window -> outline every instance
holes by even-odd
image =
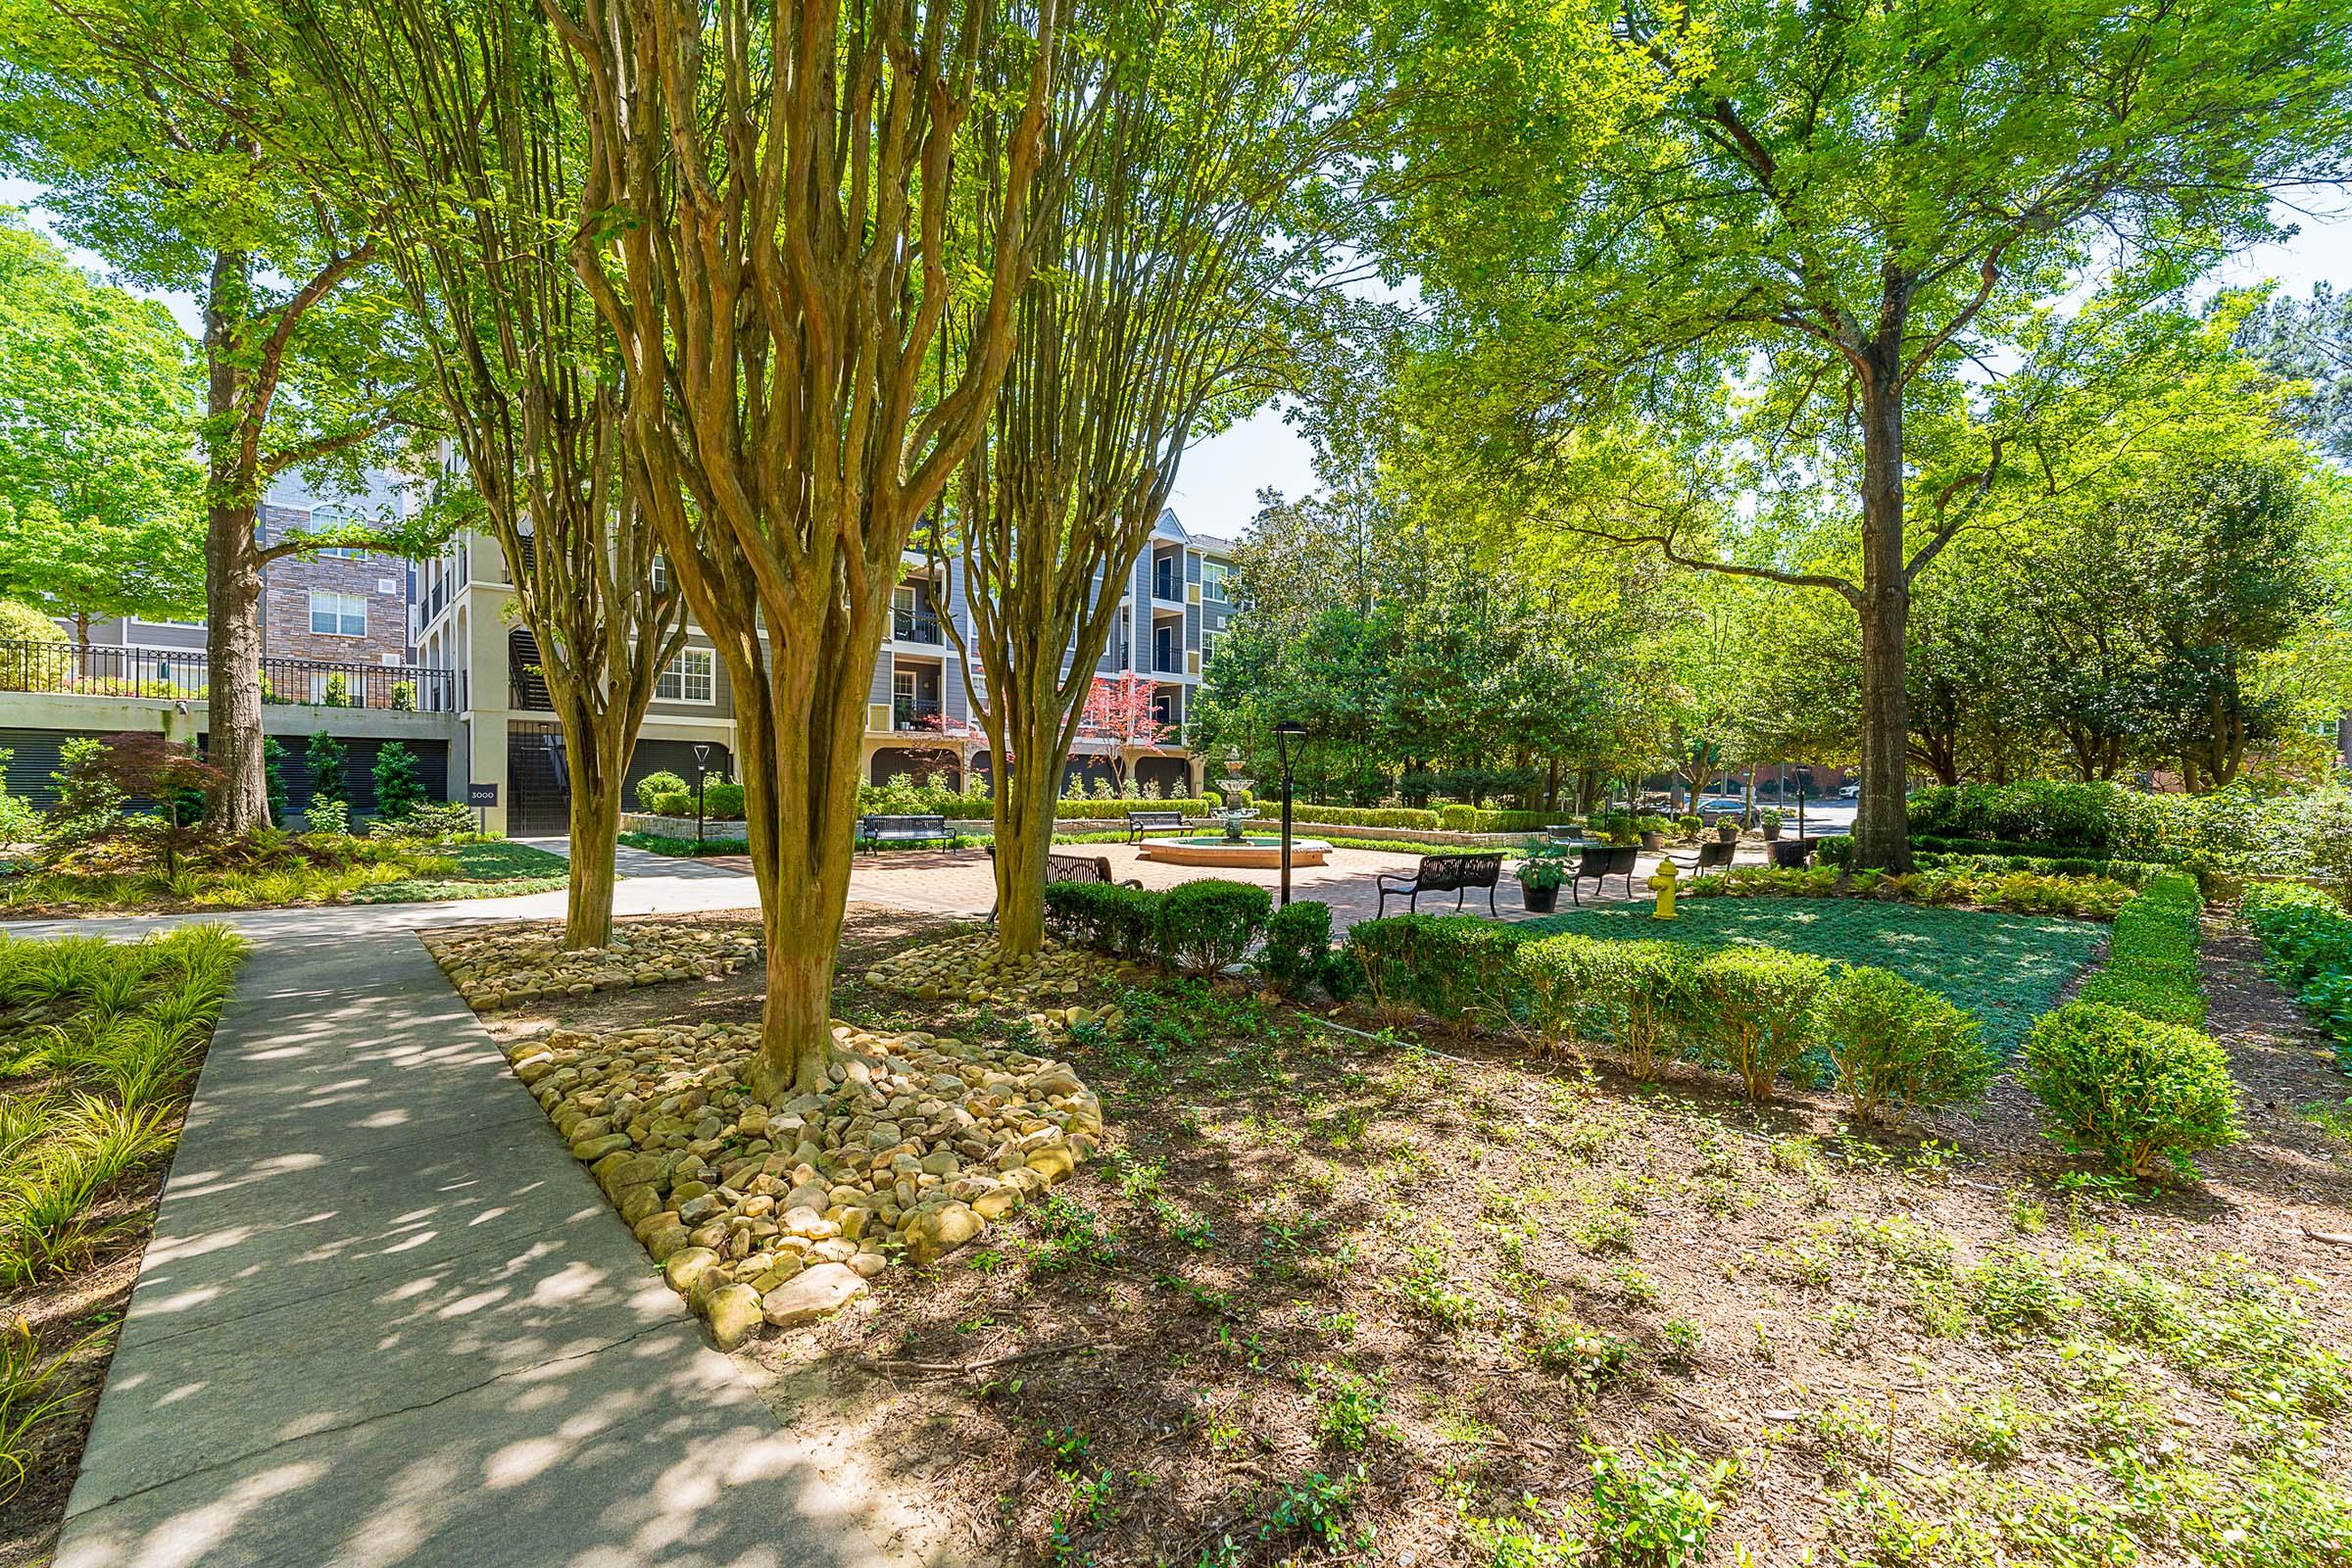
[[[669,574],[665,558],[657,552],[652,559],[650,570],[650,586],[657,592],[666,591],[669,586]]]
[[[1203,632],[1200,641],[1200,665],[1205,671],[1213,658],[1213,653],[1219,634],[1212,632]]]
[[[688,648],[682,650],[657,677],[654,695],[659,700],[677,702],[711,703],[715,697],[714,674],[714,656],[711,651]]]
[[[332,592],[311,591],[310,596],[310,629],[314,634],[364,637],[367,631],[367,606],[365,600],[357,596]]]
[[[361,548],[339,547],[320,548],[316,554],[318,559],[364,560],[369,558],[370,552]]]
[[[1228,601],[1227,585],[1232,569],[1226,563],[1204,560],[1201,568],[1202,598],[1207,601],[1223,603]]]

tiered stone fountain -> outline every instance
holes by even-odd
[[[1229,747],[1224,765],[1225,776],[1215,782],[1227,800],[1225,806],[1215,813],[1225,826],[1222,835],[1176,838],[1147,838],[1141,845],[1142,858],[1168,863],[1208,866],[1279,868],[1281,861],[1280,836],[1247,834],[1244,826],[1260,815],[1258,808],[1243,804],[1254,781],[1242,775],[1238,748]],[[1293,867],[1323,864],[1333,848],[1328,842],[1293,836],[1291,847]]]

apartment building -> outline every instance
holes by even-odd
[[[311,794],[302,741],[323,729],[346,742],[353,806],[372,809],[370,769],[379,748],[397,739],[415,756],[428,794],[464,793],[459,715],[465,703],[457,678],[448,669],[419,669],[410,640],[415,567],[406,561],[363,550],[330,550],[267,565],[261,607],[265,732],[281,739],[289,798],[299,804]],[[210,673],[203,620],[100,619],[59,622],[66,649],[0,669],[0,747],[10,751],[6,778],[12,791],[45,804],[64,740],[152,728],[201,743],[205,733]],[[256,523],[265,544],[340,522],[406,514],[422,500],[412,485],[391,474],[375,474],[360,496],[318,496],[284,476],[266,493]]]
[[[488,536],[466,535],[417,568],[410,639],[420,666],[448,671],[466,694],[460,749],[472,783],[500,785],[500,804],[490,814],[512,834],[562,831],[569,793],[559,723],[550,710],[534,640],[511,608],[513,590],[500,550]],[[1167,511],[1137,563],[1098,674],[1114,678],[1127,673],[1151,684],[1152,712],[1167,738],[1148,747],[1121,746],[1109,735],[1082,735],[1071,767],[1088,778],[1110,776],[1113,755],[1122,755],[1136,779],[1172,794],[1198,790],[1200,768],[1183,742],[1204,665],[1231,612],[1231,541],[1191,533]],[[953,562],[934,566],[910,553],[895,594],[892,623],[873,663],[862,760],[866,778],[877,783],[901,773],[956,783],[990,772],[990,758],[948,626],[970,630],[970,601]],[[706,635],[690,624],[686,645],[661,676],[629,768],[629,782],[655,771],[736,773],[737,741],[727,673]]]

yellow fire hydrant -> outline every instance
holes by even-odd
[[[1670,859],[1662,859],[1656,871],[1645,881],[1645,885],[1655,892],[1656,898],[1652,918],[1660,920],[1672,920],[1676,918],[1675,904],[1678,870],[1677,863]]]

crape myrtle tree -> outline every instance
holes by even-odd
[[[398,312],[381,286],[372,218],[321,184],[306,152],[329,133],[310,95],[280,92],[290,42],[279,8],[231,0],[198,9],[151,6],[139,0],[0,0],[0,166],[50,187],[61,232],[104,257],[130,283],[194,296],[202,311],[204,545],[209,663],[208,755],[221,774],[209,822],[234,835],[269,823],[263,760],[260,599],[269,561],[358,543],[409,556],[433,548],[436,514],[423,508],[264,541],[255,528],[263,494],[277,476],[299,470],[318,487],[363,490],[362,472],[408,415],[414,381]]]
[[[758,6],[748,0],[542,0],[576,61],[588,152],[573,261],[620,346],[628,438],[645,470],[642,497],[667,562],[730,675],[744,774],[747,840],[763,909],[767,981],[755,1093],[814,1092],[828,1084],[830,995],[848,882],[868,681],[912,531],[980,436],[1010,353],[1013,310],[1032,260],[1030,229],[1058,48],[1058,0],[990,6],[971,0],[857,0],[835,7]],[[1017,103],[993,142],[968,134],[977,99]],[[952,307],[974,323],[951,352],[942,330]],[[988,181],[992,205],[964,201],[962,180]]]
[[[1137,694],[1122,691],[1106,706],[1096,671],[1139,556],[1166,503],[1186,441],[1262,379],[1281,309],[1325,274],[1324,244],[1336,208],[1317,180],[1343,143],[1346,88],[1325,6],[1152,0],[1079,7],[1064,34],[1065,47],[1101,61],[1100,73],[1063,70],[1046,131],[1064,172],[1062,200],[1036,218],[1037,267],[1018,302],[1011,362],[983,437],[965,461],[931,550],[957,569],[971,607],[972,634],[947,622],[998,766],[994,808],[998,944],[1006,955],[1035,954],[1042,939],[1045,878],[1063,762],[1081,726],[1114,714],[1120,721],[1115,766],[1123,778],[1135,746]],[[1142,718],[1150,719],[1150,682],[1141,682]]]
[[[0,594],[73,620],[83,643],[94,617],[136,616],[152,619],[201,614],[204,598],[202,470],[194,459],[200,397],[193,344],[162,305],[93,281],[51,241],[0,209]]]
[[[684,644],[683,601],[672,583],[656,584],[657,540],[642,516],[642,466],[622,434],[619,367],[611,335],[572,268],[567,247],[578,218],[584,148],[561,46],[534,0],[475,0],[459,13],[437,0],[324,5],[304,15],[304,56],[332,99],[349,107],[348,188],[382,214],[383,252],[418,325],[442,417],[466,469],[457,488],[472,520],[497,539],[564,737],[568,774],[569,881],[564,947],[599,949],[611,940],[616,841],[628,761],[658,676]]]
[[[1771,468],[1793,431],[1808,484],[1839,480],[1858,543],[1850,572],[1815,573],[1719,556],[1690,531],[1624,516],[1601,530],[1648,544],[1678,561],[1837,593],[1855,611],[1859,636],[1861,804],[1856,864],[1907,868],[1905,635],[1913,584],[2002,478],[2015,447],[1961,369],[1998,363],[2034,302],[2067,293],[2090,267],[2111,267],[2123,294],[2175,288],[2224,248],[2271,237],[2274,191],[2343,173],[2351,14],[2333,0],[2293,0],[2254,9],[2213,0],[2138,8],[2028,0],[1895,0],[1838,7],[1632,3],[1559,8],[1485,0],[1463,6],[1401,6],[1385,15],[1402,85],[1391,265],[1419,278],[1455,347],[1460,396],[1519,461],[1540,466],[1606,421],[1638,418],[1649,439],[1737,447]],[[1927,462],[1916,441],[1923,418],[1980,432]]]

